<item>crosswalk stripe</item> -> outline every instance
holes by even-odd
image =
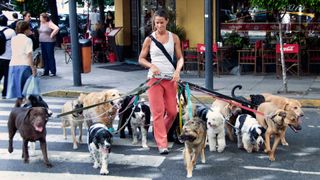
[[[68,134],[67,132],[67,140],[65,140],[63,135],[62,134],[62,128],[61,130],[61,134],[48,134],[46,135],[46,139],[47,143],[53,142],[56,143],[64,143],[69,142],[71,145],[72,141],[72,137],[69,132]],[[124,138],[124,139],[117,137],[113,137],[113,141],[112,145],[119,146],[128,146],[141,147],[141,142],[140,142],[137,144],[133,145],[132,143],[132,139],[130,138]],[[0,135],[0,141],[8,141],[8,133],[5,133],[1,132]],[[149,147],[156,148],[157,146],[153,139],[148,139],[148,141],[147,143]],[[87,133],[85,129],[84,128],[82,137],[83,143],[86,143],[87,136],[86,135]],[[22,141],[22,139],[19,133],[17,131],[17,133],[14,137],[14,141]],[[169,148],[172,148],[173,144],[172,142],[169,142],[168,145]]]
[[[11,180],[15,179],[34,180],[39,180],[58,179],[64,179],[73,180],[86,179],[105,180],[105,179],[120,180],[151,180],[150,178],[134,177],[126,177],[107,175],[109,176],[93,175],[79,174],[59,173],[52,173],[32,172],[20,172],[4,171],[0,171],[1,177],[2,179]]]
[[[140,155],[136,154],[132,155],[123,154],[119,154],[112,152],[111,152],[108,159],[109,163],[109,164],[128,165],[137,166],[158,167],[161,165],[165,158],[164,156],[144,155]],[[49,159],[52,163],[57,162],[55,163],[61,162],[84,163],[91,163],[90,154],[89,152],[64,151],[54,151],[48,150],[48,157]],[[0,149],[0,159],[5,160],[21,160],[21,151],[17,150],[13,151],[10,155],[7,149]],[[36,153],[34,156],[30,157],[30,163],[41,161],[43,158],[41,151],[36,151]]]

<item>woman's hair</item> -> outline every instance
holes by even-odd
[[[40,16],[47,22],[51,21],[50,20],[49,15],[46,13],[41,13]]]
[[[26,33],[24,32],[30,28],[29,23],[29,22],[21,20],[17,22],[16,27],[16,32],[17,34],[22,33]]]
[[[28,15],[26,14],[30,14],[31,13],[27,11],[23,11],[22,16],[23,14],[23,18],[24,18]]]
[[[162,17],[166,19],[164,20],[168,20],[169,18],[167,12],[163,9],[158,9],[158,10],[154,12],[152,19],[152,28],[154,32],[156,30],[155,25],[155,17]]]

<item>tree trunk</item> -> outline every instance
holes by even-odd
[[[286,69],[284,57],[283,44],[282,32],[281,21],[278,21],[279,27],[279,35],[280,51],[280,55],[282,70],[283,87],[284,94],[285,93],[289,92],[288,91],[287,81],[286,74]]]
[[[51,19],[57,26],[59,21],[58,15],[57,6],[56,0],[48,0],[50,1],[46,1],[48,2],[48,6],[50,10],[51,15]]]

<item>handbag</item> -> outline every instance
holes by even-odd
[[[26,97],[30,95],[38,95],[42,94],[40,92],[40,79],[37,77],[31,75],[27,80],[23,88],[22,94],[25,98]]]
[[[174,69],[176,69],[176,62],[174,62],[172,58],[167,51],[164,46],[151,35],[148,36],[151,38],[151,39],[156,45],[163,53],[167,58],[172,65],[173,65]]]

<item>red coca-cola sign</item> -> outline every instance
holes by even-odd
[[[299,53],[299,45],[297,44],[283,44],[283,49],[284,53]],[[280,53],[280,44],[277,44],[276,47],[276,53]]]
[[[204,53],[205,51],[205,44],[202,44],[198,43],[197,46],[197,52]],[[212,47],[212,51],[215,52],[219,51],[218,50],[218,46],[217,43],[214,43]]]

